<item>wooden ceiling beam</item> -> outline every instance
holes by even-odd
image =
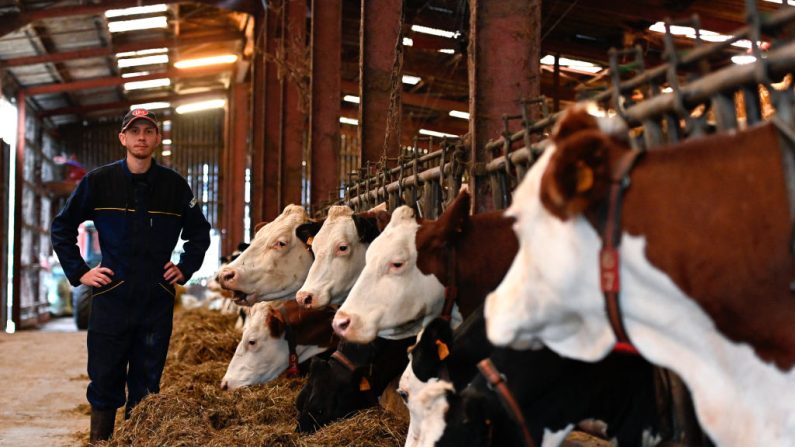
[[[234,32],[225,32],[205,35],[184,37],[173,39],[155,39],[121,44],[110,47],[100,47],[53,53],[31,56],[25,56],[0,60],[0,67],[6,68],[45,63],[57,63],[71,60],[111,56],[117,53],[143,50],[154,48],[172,48],[209,43],[239,40],[244,36]]]

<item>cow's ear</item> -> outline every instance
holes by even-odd
[[[605,199],[610,183],[610,165],[611,153],[614,153],[615,143],[606,135],[598,130],[582,130],[555,144],[557,146],[542,177],[541,184],[541,201],[548,211],[562,220],[566,220],[584,212]]]
[[[320,221],[312,221],[304,223],[298,226],[295,231],[297,237],[305,244],[311,246],[310,238],[313,238],[318,232],[322,226],[323,222],[322,220]]]
[[[266,320],[266,324],[269,330],[270,336],[274,338],[279,338],[284,332],[286,325],[281,316],[280,313],[271,307],[268,311],[268,314]]]
[[[381,231],[379,228],[375,214],[369,212],[365,213],[351,215],[356,228],[359,239],[362,243],[370,243],[379,235]]]
[[[444,229],[444,233],[448,235],[454,235],[462,232],[466,223],[469,219],[471,198],[470,194],[468,190],[462,190],[455,199],[448,207],[439,219]]]
[[[599,129],[598,121],[595,117],[589,114],[584,106],[575,106],[568,109],[561,118],[557,122],[552,134],[552,141],[557,144],[576,133],[585,130],[595,130]]]
[[[261,222],[260,222],[255,225],[254,231],[255,235],[262,227],[266,226],[266,225],[271,222],[265,221]]]
[[[375,212],[376,220],[379,232],[383,231],[389,223],[391,218],[391,213],[387,211],[380,210]]]

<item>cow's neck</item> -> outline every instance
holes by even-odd
[[[518,241],[511,227],[513,220],[503,216],[501,211],[471,216],[465,228],[463,236],[458,242],[455,250],[457,271],[455,276],[458,282],[457,301],[461,314],[465,318],[472,314],[483,302],[487,294],[496,288],[507,272],[518,250]],[[444,285],[447,279],[441,279]]]
[[[667,274],[652,266],[646,259],[645,240],[625,234],[621,250],[624,263],[633,265],[633,269],[624,269],[622,299],[625,322],[631,339],[643,355],[653,363],[670,368],[682,377],[692,392],[699,420],[710,435],[720,445],[734,446],[755,445],[793,445],[795,433],[795,421],[790,416],[795,413],[795,369],[785,372],[770,363],[763,362],[747,344],[735,343],[717,331],[711,318],[672,282]]]
[[[789,286],[795,279],[795,261],[790,251],[791,230],[788,201],[776,131],[769,124],[735,134],[695,139],[668,149],[650,151],[631,174],[631,185],[625,195],[623,216],[624,228],[629,234],[646,237],[646,253],[649,263],[666,273],[684,294],[696,301],[730,340],[749,343],[761,358],[787,370],[795,367],[795,331],[791,329],[795,316],[795,296]]]

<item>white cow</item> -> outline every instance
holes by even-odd
[[[650,151],[630,175],[631,183],[624,202],[624,227],[620,248],[620,276],[622,316],[628,336],[643,356],[680,374],[692,392],[698,418],[711,438],[720,446],[795,446],[795,368],[775,364],[773,360],[785,361],[787,346],[762,359],[759,350],[773,345],[753,345],[754,337],[791,337],[794,300],[787,287],[792,278],[791,261],[786,204],[755,212],[751,210],[760,197],[785,197],[781,172],[775,165],[780,160],[775,133],[762,127],[734,135],[707,137],[686,143],[686,147]],[[588,164],[626,152],[626,146],[602,134],[581,110],[573,110],[560,120],[564,129],[581,128],[570,134],[555,133],[555,146],[550,146],[521,182],[507,215],[514,217],[521,247],[505,279],[486,301],[487,336],[494,345],[522,348],[538,339],[561,355],[588,361],[598,361],[613,349],[616,338],[608,320],[601,288],[598,255],[603,240],[583,213],[605,171]],[[727,336],[728,331],[756,320],[755,314],[769,311],[778,306],[768,317],[768,331],[751,331],[742,336]],[[725,287],[727,293],[712,298],[717,305],[703,306],[704,294],[686,293],[685,288]],[[570,190],[552,188],[561,173],[552,166],[571,162]],[[758,231],[743,231],[754,238],[752,245],[720,236],[738,226]],[[766,293],[742,297],[730,296],[734,287],[771,287]],[[770,228],[781,229],[777,242],[758,252],[772,235]],[[684,271],[692,278],[704,275],[699,281],[675,281]],[[730,222],[717,221],[718,213],[731,213]],[[668,262],[666,271],[650,260],[650,253],[656,255],[655,262]],[[754,284],[745,283],[748,271],[759,281]],[[682,250],[682,244],[697,244],[700,249]],[[709,172],[685,171],[695,164]],[[728,306],[748,306],[744,312]],[[736,188],[753,190],[750,196]],[[719,196],[731,188],[731,197]],[[737,162],[747,154],[751,161]]]
[[[394,211],[388,224],[380,235],[371,243],[366,255],[366,265],[334,319],[333,325],[336,333],[347,340],[358,343],[369,343],[378,336],[386,338],[397,339],[417,334],[422,327],[441,313],[444,302],[444,287],[433,274],[424,275],[416,266],[417,254],[415,235],[419,227],[412,209],[402,205]],[[460,314],[456,310],[455,321],[461,322]]]
[[[279,311],[279,307],[287,307],[285,312],[296,338],[296,351],[299,363],[329,349],[332,342],[332,336],[329,324],[333,313],[320,311],[300,311],[293,299],[256,303],[251,308],[251,314],[246,320],[241,339],[221,383],[223,390],[232,390],[240,387],[268,382],[274,379],[289,367],[289,346],[285,336],[285,316]]]
[[[311,245],[315,258],[304,283],[296,295],[297,302],[308,308],[318,308],[333,304],[339,304],[345,299],[365,265],[365,254],[371,242],[379,233],[377,220],[388,221],[389,217],[386,212],[354,214],[353,210],[346,206],[331,206],[321,228],[313,237]]]
[[[250,305],[256,302],[292,298],[303,283],[312,263],[312,257],[305,245],[295,234],[296,227],[310,220],[302,207],[295,205],[288,205],[276,219],[259,229],[249,247],[238,257],[228,265],[220,270],[216,279],[225,289],[234,291],[238,303]]]

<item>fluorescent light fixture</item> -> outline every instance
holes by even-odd
[[[168,108],[172,105],[168,102],[152,102],[148,103],[135,104],[130,106],[130,110],[133,110],[139,108],[147,109],[151,110]],[[165,145],[165,140],[164,143]]]
[[[180,105],[176,109],[177,114],[183,114],[224,107],[226,103],[226,99],[214,99],[210,100],[202,101]]]
[[[409,46],[409,47],[413,46],[413,39],[412,39],[408,37],[403,37],[402,42],[403,45],[405,46]]]
[[[407,75],[403,75],[402,78],[402,82],[406,84],[413,85],[415,85],[421,81],[421,77]]]
[[[170,145],[172,144],[172,140],[170,139],[164,139],[163,141],[162,139],[162,144],[165,145]]]
[[[448,31],[440,29],[428,27],[420,25],[412,25],[411,30],[415,32],[448,38],[455,38],[459,37],[460,33],[456,31],[457,32]]]
[[[752,63],[756,61],[756,57],[752,55],[736,55],[731,57],[731,61],[735,64],[740,65],[748,64]]]
[[[441,132],[425,129],[419,129],[419,134],[428,136],[439,137],[458,138],[458,135],[457,135]]]
[[[580,60],[563,57],[560,57],[558,62],[561,67],[565,67],[573,70],[591,73],[599,73],[604,67],[592,63]],[[554,55],[546,55],[540,60],[540,64],[554,66],[555,60]]]
[[[221,64],[228,64],[233,63],[238,60],[238,56],[234,54],[225,54],[227,55],[222,55],[207,57],[192,59],[181,60],[174,63],[174,67],[181,69],[192,68],[201,66]]]
[[[160,54],[169,52],[167,48],[151,48],[153,49],[148,49],[118,53],[116,55],[117,58],[131,57],[135,57],[156,54]]]
[[[661,89],[662,94],[663,93],[672,93],[673,91],[672,87],[668,86],[667,86]]]
[[[160,54],[158,55],[120,59],[117,60],[118,67],[122,68],[138,66],[151,65],[169,63],[169,58],[167,54]]]
[[[171,150],[163,150],[161,154],[161,155],[165,157],[166,156],[171,156],[172,153]]]
[[[438,52],[448,54],[455,54],[455,50],[453,49],[445,48],[443,49],[439,49]]]
[[[105,12],[105,17],[111,18],[112,17],[116,17],[132,15],[148,14],[151,13],[164,12],[168,9],[166,4],[156,4],[154,5],[127,8],[121,9],[115,9],[109,10]]]
[[[469,120],[470,114],[467,112],[460,111],[456,110],[453,110],[449,112],[449,116],[457,118]]]
[[[125,90],[132,90],[153,88],[170,86],[171,82],[169,78],[163,78],[157,79],[150,80],[129,82],[124,84],[123,86]]]
[[[142,71],[138,72],[133,72],[120,74],[122,78],[133,78],[135,77],[147,75],[151,73],[150,71]]]
[[[350,95],[345,95],[343,98],[344,101],[352,103],[358,104],[360,103],[360,99],[358,96]]]
[[[783,0],[763,0],[765,1],[773,3],[782,4]],[[795,5],[795,0],[788,0],[787,4],[790,5]]]
[[[733,38],[732,36],[721,34],[710,30],[700,29],[699,32],[700,38],[705,41],[712,42],[722,42]],[[691,27],[671,25],[670,28],[671,34],[694,39],[696,38],[696,30]],[[661,33],[665,33],[665,23],[660,20],[649,27],[649,30]],[[742,48],[750,49],[752,45],[749,40],[743,39],[732,43],[731,45]]]
[[[340,123],[345,124],[354,125],[358,125],[358,120],[356,119],[344,117],[340,117],[339,120]]]
[[[159,17],[154,17],[139,19],[120,21],[108,22],[108,28],[111,33],[118,32],[124,32],[138,30],[160,28],[167,28],[168,25],[166,16],[157,16]]]

